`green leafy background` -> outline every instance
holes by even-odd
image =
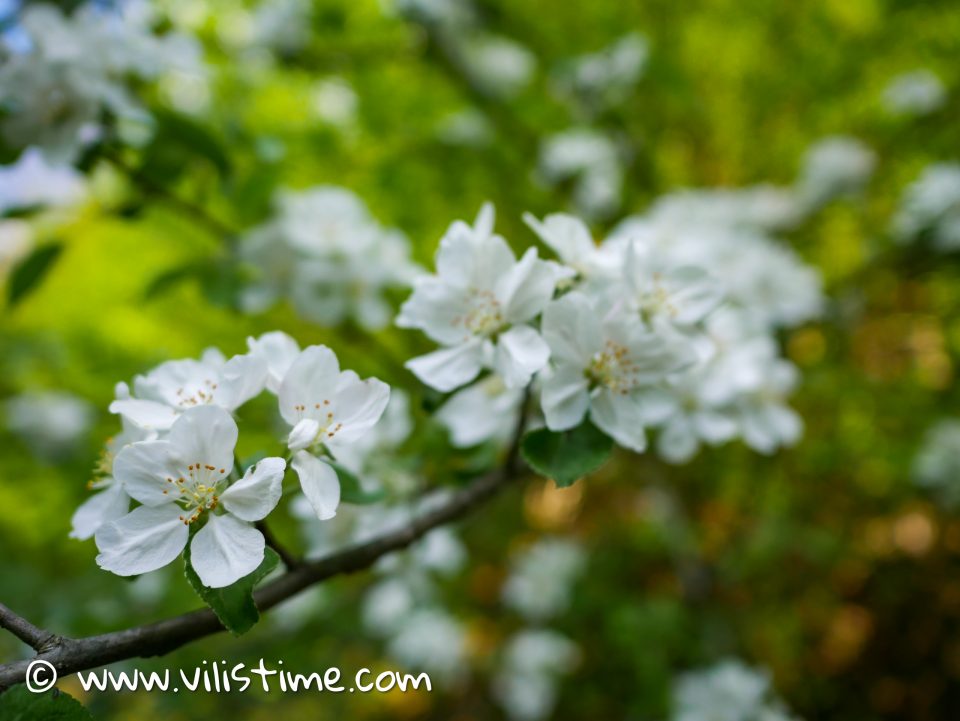
[[[590,564],[558,629],[581,644],[584,661],[562,689],[556,718],[665,719],[669,682],[676,671],[733,654],[772,668],[778,690],[805,719],[946,719],[960,704],[960,520],[917,492],[909,477],[910,461],[928,425],[958,411],[954,377],[960,346],[960,280],[955,260],[892,252],[885,231],[901,190],[929,162],[958,158],[960,6],[946,1],[866,0],[643,2],[486,0],[478,4],[486,26],[532,48],[544,68],[564,57],[601,48],[632,29],[651,40],[651,61],[634,94],[597,123],[628,138],[635,152],[624,192],[628,212],[677,187],[792,182],[806,146],[828,133],[856,135],[880,153],[879,167],[864,199],[835,203],[787,240],[823,272],[832,301],[825,320],[788,333],[782,342],[804,374],[795,402],[808,427],[799,447],[765,459],[737,445],[704,453],[683,469],[621,452],[592,477],[561,491],[539,479],[510,492],[463,526],[471,562],[443,588],[448,605],[467,625],[478,673],[456,692],[367,695],[83,694],[73,680],[60,682],[100,719],[302,718],[499,719],[486,689],[490,653],[520,622],[502,614],[497,598],[510,550],[545,533],[573,534],[590,550]],[[431,51],[420,28],[383,14],[375,0],[321,0],[305,51],[252,78],[216,49],[216,20],[202,29],[218,70],[211,115],[200,132],[171,120],[162,125],[169,152],[146,167],[153,176],[236,227],[249,226],[265,218],[273,188],[332,183],[355,189],[384,223],[404,229],[425,265],[450,220],[472,216],[487,198],[498,204],[498,227],[519,248],[534,241],[519,217],[567,208],[568,189],[548,190],[531,182],[537,138],[569,127],[569,113],[549,96],[544,78],[509,104],[479,100]],[[49,629],[76,635],[104,632],[195,608],[199,602],[178,568],[168,568],[160,596],[130,603],[126,581],[96,569],[94,544],[68,540],[69,517],[81,501],[102,440],[116,430],[107,409],[115,383],[168,358],[195,356],[208,345],[241,353],[245,336],[280,327],[301,341],[334,346],[346,367],[413,389],[415,404],[429,402],[397,361],[429,347],[417,334],[387,329],[372,343],[354,328],[327,330],[304,324],[286,307],[252,319],[232,312],[227,246],[174,208],[121,189],[115,211],[90,207],[48,238],[65,246],[40,283],[0,315],[0,397],[35,388],[65,389],[91,400],[99,410],[95,431],[76,458],[56,465],[37,461],[20,439],[0,430],[0,585],[3,601]],[[368,575],[333,581],[305,628],[292,632],[267,618],[240,639],[225,634],[136,665],[140,669],[193,667],[206,658],[251,663],[262,657],[299,669],[391,667],[382,649],[359,632],[358,606]],[[891,76],[920,67],[935,69],[953,91],[949,105],[928,118],[904,122],[884,116],[878,98]],[[312,119],[308,106],[311,83],[330,74],[348,79],[359,96],[358,126],[343,134]],[[447,114],[473,104],[488,113],[497,135],[488,149],[453,147],[438,140],[434,128]],[[465,474],[439,434],[426,434],[416,452],[449,481]],[[251,429],[270,417],[268,404],[255,404],[240,415]],[[299,542],[295,523],[281,512],[277,532],[293,546]],[[20,657],[27,649],[3,634],[0,658]],[[662,492],[673,499],[676,511],[667,519],[653,511]],[[263,438],[244,432],[242,454],[256,453]],[[282,160],[262,150],[283,146]],[[217,13],[237,4],[211,2]]]

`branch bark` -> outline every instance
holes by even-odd
[[[0,666],[0,691],[23,682],[31,662],[39,659],[53,664],[60,677],[127,659],[163,655],[188,643],[223,630],[221,623],[210,609],[201,609],[154,623],[105,634],[76,639],[62,637],[40,630],[0,604],[0,624],[39,651],[34,659],[22,660]],[[311,586],[329,578],[363,570],[388,553],[407,547],[431,530],[460,518],[486,501],[520,475],[515,450],[511,449],[506,466],[481,477],[435,506],[422,512],[403,528],[386,532],[365,542],[349,546],[318,560],[303,563],[255,592],[254,597],[258,608],[264,612]]]

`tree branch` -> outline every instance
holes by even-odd
[[[0,603],[0,628],[4,628],[11,632],[16,637],[36,650],[40,651],[51,641],[57,636],[35,626],[25,619],[21,617],[4,604]]]
[[[239,231],[210,214],[203,208],[181,197],[154,180],[148,175],[133,167],[117,154],[113,152],[104,152],[102,156],[123,173],[146,194],[155,196],[180,212],[196,221],[215,236],[229,243],[234,243]]]
[[[54,665],[60,677],[126,659],[163,655],[188,643],[223,630],[221,623],[210,609],[201,609],[154,623],[100,635],[76,639],[55,636],[38,629],[9,611],[5,606],[0,606],[0,623],[38,649],[36,658],[0,665],[0,691],[23,682],[31,660],[44,660]],[[520,475],[514,461],[510,465],[481,477],[434,506],[422,512],[406,527],[386,532],[365,542],[349,546],[315,561],[303,563],[255,592],[254,597],[258,608],[264,612],[311,586],[329,578],[363,570],[388,553],[407,547],[433,529],[458,519],[483,503]]]

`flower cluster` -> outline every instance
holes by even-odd
[[[304,318],[325,326],[335,325],[349,318],[368,329],[381,328],[389,323],[393,312],[383,293],[389,289],[408,287],[419,270],[409,259],[410,250],[407,238],[397,230],[381,226],[372,216],[361,199],[347,189],[329,186],[320,186],[303,191],[281,193],[276,200],[277,211],[273,218],[249,232],[241,241],[241,254],[257,277],[243,292],[241,302],[248,312],[261,312],[285,296]]]
[[[947,91],[941,79],[930,69],[920,69],[901,74],[893,78],[885,89],[883,95],[884,107],[892,114],[902,116],[923,116],[934,112],[942,107],[947,99]]]
[[[647,216],[629,218],[599,245],[579,218],[561,214],[525,220],[561,262],[541,260],[533,247],[518,260],[504,239],[493,233],[493,211],[487,205],[473,226],[455,222],[440,242],[436,275],[418,279],[397,320],[399,326],[419,328],[444,348],[410,360],[407,365],[425,384],[444,392],[460,389],[438,413],[459,446],[501,436],[512,424],[531,379],[546,426],[555,432],[575,428],[586,418],[622,446],[640,452],[646,449],[646,428],[661,428],[658,449],[663,458],[677,463],[691,458],[701,443],[716,444],[739,437],[757,451],[768,453],[799,438],[802,423],[784,401],[798,379],[795,367],[781,357],[774,331],[815,318],[823,306],[819,276],[787,249],[756,229],[699,224],[688,217],[686,224],[656,208]]]
[[[376,379],[361,380],[354,371],[341,371],[335,353],[323,345],[301,349],[293,339],[278,331],[248,340],[249,352],[227,359],[216,349],[208,349],[201,358],[168,361],[134,380],[133,388],[120,384],[110,410],[120,416],[124,431],[107,444],[97,478],[90,486],[100,492],[79,508],[73,519],[73,537],[95,538],[100,554],[96,560],[102,568],[124,576],[146,573],[171,563],[190,543],[190,562],[202,582],[209,587],[224,587],[255,570],[263,560],[265,539],[256,526],[278,505],[288,460],[317,519],[333,518],[340,502],[340,486],[334,460],[341,450],[346,453],[377,423],[389,400],[389,386]],[[266,457],[244,468],[235,453],[240,429],[231,413],[265,390],[277,397],[279,415],[291,429],[284,440],[285,457]],[[139,504],[130,512],[131,500]]]
[[[66,16],[53,5],[42,4],[27,6],[20,15],[19,24],[27,39],[27,43],[5,44],[0,51],[7,58],[0,70],[0,133],[7,144],[18,149],[33,145],[38,147],[53,161],[67,163],[74,160],[84,145],[96,139],[100,133],[104,114],[117,118],[144,120],[149,118],[128,92],[127,78],[155,79],[170,67],[193,68],[200,66],[198,45],[192,39],[178,34],[154,35],[142,14],[109,12],[92,4],[83,6]]]
[[[727,660],[708,668],[681,675],[674,685],[672,721],[702,721],[707,718],[717,721],[790,721],[794,718],[775,695],[768,672],[753,669],[736,660]]]

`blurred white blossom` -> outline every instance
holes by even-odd
[[[813,207],[821,205],[837,197],[852,195],[861,192],[871,178],[877,162],[876,154],[859,140],[841,135],[822,139],[809,148],[804,159],[802,169],[797,184],[797,191],[802,201]]]
[[[900,242],[914,242],[925,236],[936,250],[951,251],[960,248],[960,163],[938,163],[926,167],[920,177],[905,190],[899,209],[893,221],[893,232]]]
[[[883,97],[884,105],[888,111],[896,115],[913,116],[921,116],[929,114],[939,109],[946,103],[947,91],[942,81],[932,70],[921,69],[901,74],[893,78],[884,90]]]
[[[607,218],[619,209],[621,201],[625,160],[623,152],[611,138],[598,131],[587,128],[574,128],[546,138],[540,147],[539,172],[548,183],[555,184],[569,180],[574,180],[573,199],[577,210],[590,219]]]
[[[913,463],[913,477],[918,485],[931,492],[948,508],[954,508],[960,505],[960,420],[946,419],[931,427],[926,433],[921,447]]]
[[[349,190],[330,186],[319,186],[305,191],[281,193],[276,200],[277,212],[272,219],[247,233],[241,240],[241,256],[249,265],[255,277],[242,293],[241,303],[248,312],[262,312],[282,298],[288,298],[301,316],[318,324],[330,326],[352,319],[366,329],[380,329],[390,322],[392,310],[384,294],[388,289],[408,287],[421,270],[411,262],[409,241],[397,230],[381,226],[370,214],[363,202]]]
[[[554,81],[560,94],[576,103],[581,108],[590,113],[619,104],[627,98],[642,75],[649,53],[648,43],[644,37],[634,32],[620,38],[608,46],[596,52],[572,58],[562,63],[555,74]]]
[[[683,674],[676,681],[673,688],[673,711],[670,721],[790,721],[794,719],[773,692],[769,673],[751,668],[736,660],[726,660],[708,668]]]
[[[586,553],[580,544],[570,539],[547,538],[533,544],[511,559],[511,571],[503,587],[502,596],[504,603],[530,621],[540,622],[551,619],[567,609],[573,597],[574,585],[586,567],[587,559]]]
[[[492,681],[492,693],[513,721],[537,721],[548,718],[555,707],[560,679],[574,670],[579,662],[580,654],[576,643],[551,630],[527,629],[511,637],[504,646],[495,676]]]
[[[32,391],[7,399],[5,403],[7,426],[12,432],[18,435],[37,456],[54,461],[74,452],[82,441],[92,425],[94,413],[91,405],[77,396],[65,392],[49,391]]]
[[[84,182],[80,173],[70,167],[52,165],[45,160],[43,155],[37,148],[30,148],[22,153],[15,164],[0,167],[0,213],[13,209],[34,207],[71,205],[78,202],[84,197],[85,191]]]

